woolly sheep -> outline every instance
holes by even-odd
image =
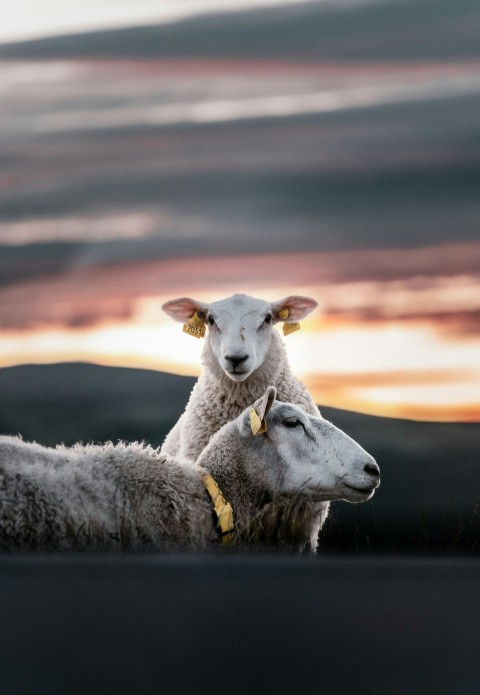
[[[139,444],[112,444],[49,448],[8,436],[0,437],[0,547],[4,549],[40,550],[105,549],[129,550],[222,547],[212,518],[213,504],[203,482],[206,472],[211,474],[234,509],[234,538],[236,542],[270,542],[298,547],[304,544],[304,528],[329,500],[363,501],[371,497],[379,483],[379,471],[372,457],[345,434],[321,418],[312,416],[296,405],[275,402],[275,389],[271,386],[253,405],[259,420],[266,424],[267,431],[253,436],[251,426],[251,408],[247,408],[238,418],[222,427],[202,453],[197,464],[171,457],[153,448]]]
[[[186,297],[167,301],[161,308],[176,321],[187,322],[196,315],[201,317],[208,330],[202,355],[204,369],[193,389],[184,412],[161,445],[163,452],[196,460],[214,433],[227,422],[237,417],[248,404],[260,396],[270,383],[277,388],[277,397],[280,401],[296,403],[315,416],[319,415],[318,408],[303,383],[293,375],[282,339],[273,326],[283,320],[289,327],[306,317],[318,304],[313,298],[300,296],[289,296],[279,301],[269,302],[241,294],[208,304]],[[315,540],[329,512],[326,504],[317,520],[312,520],[313,527],[307,531],[308,541],[316,546]]]
[[[278,400],[295,403],[301,406],[310,414],[318,416],[319,412],[313,400],[303,384],[292,373],[281,337],[272,327],[281,320],[289,324],[298,322],[310,313],[317,305],[316,301],[307,297],[291,296],[277,302],[272,303],[242,294],[236,294],[228,298],[208,304],[189,298],[181,298],[168,301],[161,307],[168,315],[178,321],[187,322],[199,311],[208,329],[202,356],[204,369],[193,389],[185,410],[163,443],[162,451],[172,455],[178,455],[196,460],[214,433],[227,422],[237,417],[244,408],[263,393],[268,385],[275,385]],[[288,312],[288,318],[281,319],[283,312]]]

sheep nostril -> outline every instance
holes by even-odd
[[[240,356],[232,356],[226,355],[226,359],[232,364],[233,368],[235,368],[247,360],[249,356],[248,355]]]
[[[380,470],[377,464],[373,462],[365,465],[364,470],[365,472],[370,474],[376,477],[380,477]]]

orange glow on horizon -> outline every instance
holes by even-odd
[[[480,313],[479,275],[480,244],[472,243],[411,249],[350,251],[161,259],[79,267],[66,274],[33,278],[0,288],[0,367],[23,364],[81,361],[103,365],[142,368],[194,376],[200,373],[203,341],[194,340],[160,310],[163,302],[174,297],[192,296],[207,303],[240,291],[271,301],[292,294],[310,295],[318,300],[319,308],[302,323],[302,330],[285,339],[287,351],[294,373],[303,379],[319,404],[381,415],[429,420],[480,421],[480,333],[477,326]]]
[[[300,332],[285,339],[288,354],[293,370],[304,382],[317,402],[322,405],[382,416],[433,421],[480,421],[480,368],[478,364],[479,340],[446,341],[433,326],[381,323],[363,324],[337,319],[333,321],[318,319],[304,321]],[[181,325],[163,317],[154,319],[145,311],[134,321],[104,323],[96,326],[77,328],[56,327],[48,330],[5,331],[0,347],[0,367],[29,363],[47,363],[80,361],[109,366],[149,369],[187,376],[198,376],[201,371],[201,355],[203,341],[193,339],[182,332]]]

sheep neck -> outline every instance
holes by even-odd
[[[262,475],[259,460],[255,455],[255,446],[248,456],[240,439],[234,432],[235,423],[232,423],[228,433],[220,443],[218,435],[214,437],[215,441],[205,449],[197,463],[212,475],[222,492],[224,497],[233,507],[235,532],[243,543],[262,545],[274,545],[278,548],[287,548],[304,549],[309,542],[311,531],[316,526],[321,508],[328,507],[328,502],[320,505],[305,495],[284,495],[272,496]],[[222,451],[222,457],[218,457],[218,451]]]
[[[243,444],[235,431],[237,423],[231,423],[227,428],[228,432],[217,433],[211,441],[198,460],[198,464],[212,475],[222,492],[224,497],[233,507],[236,526],[243,526],[246,522],[261,506],[266,494],[264,482],[255,464],[246,455]]]

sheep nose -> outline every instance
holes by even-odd
[[[249,356],[248,355],[240,356],[234,356],[226,355],[226,360],[228,360],[231,364],[233,368],[234,369],[247,360]]]
[[[369,474],[373,476],[378,477],[380,476],[380,470],[376,462],[372,461],[371,461],[364,466],[364,471]]]

